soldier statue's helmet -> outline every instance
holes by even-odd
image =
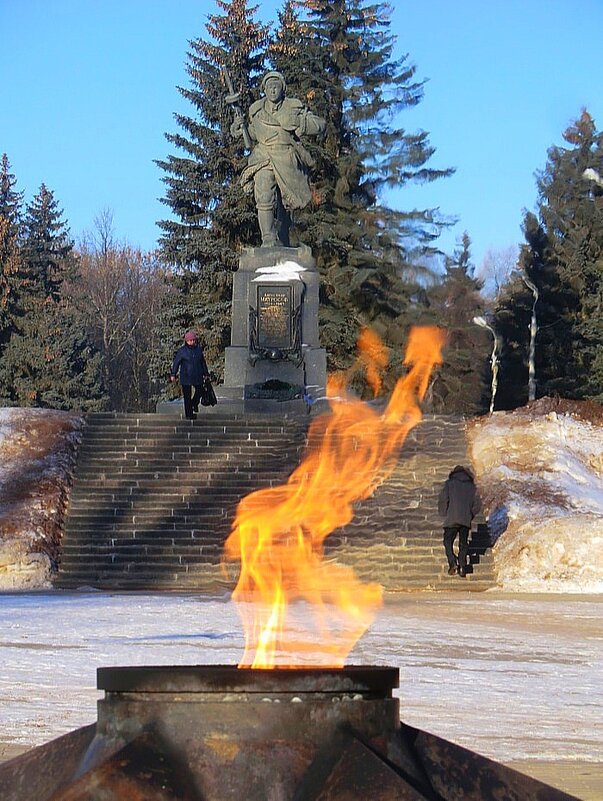
[[[278,79],[281,83],[283,91],[284,93],[286,89],[286,82],[284,77],[281,72],[277,71],[268,71],[263,77],[261,83],[261,90],[265,92],[265,88],[266,82],[270,79]]]

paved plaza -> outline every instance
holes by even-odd
[[[400,718],[406,723],[434,733],[557,786],[588,801],[603,799],[603,595],[510,595],[493,592],[475,593],[463,592],[389,595],[379,616],[348,658],[348,664],[394,666],[400,669]],[[243,636],[238,613],[230,598],[171,594],[132,594],[57,591],[25,594],[0,594],[0,759],[5,759],[96,720],[96,667],[113,665],[235,664],[242,654]],[[306,621],[308,609],[301,606],[294,611]]]

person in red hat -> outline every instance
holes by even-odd
[[[201,346],[196,331],[190,330],[184,334],[184,345],[179,348],[175,354],[171,370],[170,381],[177,382],[179,372],[182,389],[185,414],[186,419],[196,420],[200,399],[201,401],[204,383],[209,381],[209,373]]]

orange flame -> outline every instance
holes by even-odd
[[[360,352],[359,361],[365,369],[367,380],[372,389],[375,396],[379,394],[382,384],[382,374],[386,367],[388,362],[388,355],[386,349],[378,336],[371,329],[365,328],[361,331],[358,341],[358,347]]]
[[[231,533],[225,544],[225,560],[241,562],[240,576],[232,597],[237,601],[245,629],[246,647],[239,667],[270,668],[283,659],[288,667],[303,663],[303,654],[312,652],[312,662],[316,665],[316,634],[304,641],[287,639],[286,628],[292,601],[308,601],[320,641],[322,666],[341,667],[352,648],[371,623],[382,602],[382,587],[376,583],[362,584],[350,568],[323,559],[324,538],[353,519],[353,503],[370,496],[396,466],[399,449],[411,428],[421,420],[419,402],[424,397],[434,365],[442,363],[443,330],[435,327],[411,329],[404,362],[411,369],[397,383],[383,414],[345,393],[346,377],[329,378],[327,392],[332,413],[316,418],[309,428],[307,450],[303,460],[284,485],[251,493],[240,502]],[[374,333],[364,330],[359,340],[360,360],[374,389],[381,388],[381,374],[387,363],[386,350]]]

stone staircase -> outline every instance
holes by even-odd
[[[220,565],[224,542],[228,535],[238,501],[253,490],[283,483],[298,463],[305,442],[306,420],[261,416],[212,414],[194,422],[168,415],[89,414],[78,456],[75,478],[67,511],[61,561],[55,586],[66,588],[89,586],[106,589],[155,589],[215,591],[221,587],[233,587],[233,577],[225,574]]]
[[[358,576],[366,581],[377,580],[389,591],[420,589],[447,590],[485,590],[495,585],[494,565],[487,525],[483,517],[476,518],[469,542],[469,564],[466,577],[450,576],[444,550],[442,522],[437,510],[438,493],[453,467],[458,464],[470,466],[464,423],[458,417],[427,416],[412,430],[402,448],[395,470],[371,498],[357,505],[354,520],[345,528],[333,533],[327,540],[327,553],[337,554],[338,560],[353,567]]]
[[[236,580],[237,567],[221,568],[221,556],[239,500],[253,490],[283,483],[301,459],[308,417],[214,413],[191,422],[166,414],[108,414],[89,414],[80,449],[66,519],[60,566],[55,585],[61,588],[91,587],[120,590],[175,590],[209,592],[230,589]],[[408,437],[393,475],[366,501],[359,504],[353,523],[333,533],[326,541],[326,553],[353,567],[362,579],[381,582],[389,590],[432,589],[486,589],[495,583],[486,526],[473,534],[472,570],[465,579],[447,576],[440,519],[437,515],[437,494],[450,469],[457,463],[468,463],[463,425],[457,419],[427,418]]]

